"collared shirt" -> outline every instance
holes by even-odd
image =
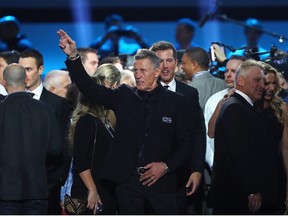
[[[176,82],[174,78],[173,78],[171,82],[167,84],[162,82],[161,80],[160,82],[162,86],[169,85],[168,90],[170,90],[174,92],[176,92]]]
[[[207,73],[209,73],[209,71],[200,71],[196,73],[192,76],[192,80],[197,77],[198,77]]]
[[[0,84],[0,94],[4,95],[5,96],[8,94],[6,90],[2,84]]]
[[[251,106],[253,106],[253,102],[249,97],[249,96],[242,92],[236,89],[235,92],[236,93],[237,93],[243,97],[250,105],[251,103]]]
[[[33,98],[37,100],[40,100],[40,96],[41,96],[43,90],[43,86],[42,81],[39,86],[35,89],[32,91],[30,91],[26,90],[29,92],[35,93],[34,94]]]
[[[228,88],[225,89],[214,94],[207,100],[204,110],[204,115],[205,121],[206,131],[208,131],[208,125],[209,121],[215,110],[219,101],[224,97],[224,95],[228,93],[230,89]],[[212,169],[212,167],[214,159],[214,138],[210,138],[207,133],[206,136],[206,150],[205,159],[210,168]]]
[[[157,104],[159,96],[159,94],[161,91],[161,87],[159,86],[160,84],[158,83],[158,86],[154,89],[151,91],[145,91],[137,90],[136,88],[135,94],[139,96],[141,99],[142,106],[141,107],[141,111],[146,120],[146,130],[148,129],[147,127],[151,119],[152,115],[155,111]],[[143,162],[144,160],[145,162],[145,155],[142,154],[146,151],[144,149],[147,141],[146,139],[142,139],[139,143],[138,165],[140,166],[144,165]]]

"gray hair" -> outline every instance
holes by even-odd
[[[48,72],[45,77],[43,83],[44,87],[49,90],[54,84],[55,87],[59,87],[60,85],[59,80],[59,76],[63,76],[65,75],[69,76],[69,73],[67,71],[61,70],[53,70],[49,72]]]
[[[134,60],[136,60],[149,59],[152,64],[153,64],[154,68],[155,69],[160,67],[160,59],[156,54],[156,53],[150,50],[146,49],[139,49],[135,55],[134,58]]]
[[[254,67],[258,67],[263,71],[264,71],[264,67],[262,63],[258,61],[256,61],[252,59],[249,59],[245,61],[239,65],[235,73],[235,83],[238,79],[240,75],[241,76],[246,77],[247,76],[247,72],[249,68]]]

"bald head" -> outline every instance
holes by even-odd
[[[6,66],[3,72],[3,76],[6,89],[7,88],[15,88],[21,90],[23,89],[23,92],[25,88],[25,84],[26,74],[25,69],[22,65],[14,63],[12,64],[8,64],[10,65]]]

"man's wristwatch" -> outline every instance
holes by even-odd
[[[163,165],[165,173],[167,173],[169,170],[168,166],[165,164],[167,163],[161,162],[162,166]]]

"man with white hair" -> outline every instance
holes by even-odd
[[[55,94],[61,97],[65,98],[68,88],[71,84],[71,80],[67,71],[61,70],[53,70],[49,72],[45,76],[43,84],[46,89]]]

